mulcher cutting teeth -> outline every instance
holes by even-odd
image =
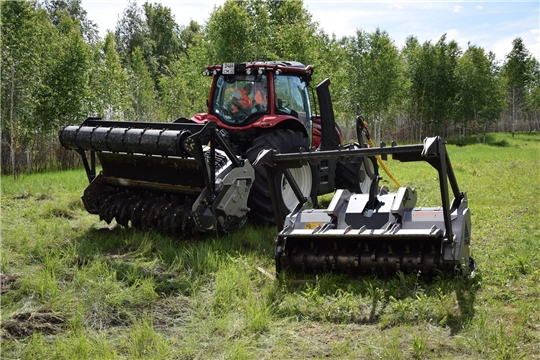
[[[110,224],[114,219],[119,224],[125,227],[132,226],[132,227],[144,230],[152,229],[179,236],[193,236],[196,225],[191,217],[191,212],[184,209],[190,209],[194,201],[193,197],[187,197],[182,198],[178,196],[145,190],[127,189],[116,188],[117,193],[108,196],[99,196],[97,201],[99,209],[100,219]]]

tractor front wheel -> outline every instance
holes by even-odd
[[[289,153],[294,152],[307,151],[309,147],[309,141],[301,132],[297,132],[287,129],[277,129],[260,136],[253,141],[252,146],[246,153],[247,158],[252,164],[261,151],[267,149],[273,149],[280,153]],[[269,223],[276,223],[276,221],[269,189],[267,172],[263,165],[254,166],[255,172],[255,179],[249,195],[248,205],[251,210],[249,214],[252,218]],[[278,201],[282,215],[285,216],[291,212],[299,202],[282,172],[280,172],[276,178],[278,193]],[[291,168],[290,171],[298,185],[303,195],[308,198],[313,197],[314,175],[310,165],[305,165],[300,168]]]

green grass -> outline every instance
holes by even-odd
[[[467,192],[472,215],[472,254],[478,265],[476,276],[470,281],[443,276],[428,280],[412,275],[349,277],[341,275],[320,275],[307,283],[288,278],[275,282],[257,269],[273,272],[273,243],[276,232],[275,228],[248,225],[235,234],[223,236],[211,235],[201,239],[179,239],[152,232],[145,232],[107,225],[83,209],[80,197],[87,182],[83,170],[27,175],[15,181],[9,177],[2,177],[1,251],[0,270],[2,274],[1,316],[2,326],[2,359],[113,359],[117,358],[182,359],[292,359],[315,358],[358,359],[540,359],[540,200],[540,134],[489,134],[487,144],[449,145],[449,153],[461,190]],[[388,166],[401,183],[418,189],[420,205],[439,205],[437,173],[427,165],[419,163],[400,163],[389,159]],[[394,191],[396,186],[389,182],[384,183]]]

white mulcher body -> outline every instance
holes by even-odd
[[[471,218],[466,193],[460,192],[442,138],[426,138],[423,145],[397,146],[388,147],[293,154],[261,154],[260,160],[271,173],[282,166],[293,167],[307,161],[320,161],[328,157],[337,157],[346,161],[359,157],[373,165],[374,171],[370,176],[373,181],[369,194],[356,194],[343,189],[337,190],[327,209],[313,209],[299,206],[285,218],[276,240],[276,269],[278,273],[282,271],[305,272],[378,273],[410,272],[418,271],[426,275],[433,275],[440,271],[447,272],[459,271],[467,273],[474,271],[475,263],[469,254],[470,250]],[[392,154],[393,158],[402,162],[417,161],[427,161],[438,171],[442,205],[435,207],[416,207],[418,193],[413,189],[404,186],[392,193],[378,187],[379,178],[375,154]],[[450,203],[448,182],[454,194],[454,199]]]
[[[445,225],[442,207],[415,208],[416,192],[410,188],[402,187],[395,193],[379,193],[376,209],[372,210],[365,210],[370,196],[366,194],[352,194],[346,190],[338,190],[327,209],[307,209],[287,216],[284,229],[278,234],[278,250],[280,267],[290,268],[305,271],[336,271],[348,273],[367,272],[394,272],[400,270],[407,273],[418,270],[430,275],[437,270],[451,270],[457,265],[468,265],[470,236],[470,214],[465,197],[452,212],[452,220],[453,240],[445,239]]]

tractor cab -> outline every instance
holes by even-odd
[[[292,121],[300,122],[308,133],[311,127],[311,109],[308,92],[308,86],[311,79],[312,67],[307,67],[299,63],[283,62],[256,62],[239,64],[227,63],[221,65],[209,66],[203,74],[214,77],[208,107],[208,114],[216,117],[223,127],[271,127],[283,121]]]

